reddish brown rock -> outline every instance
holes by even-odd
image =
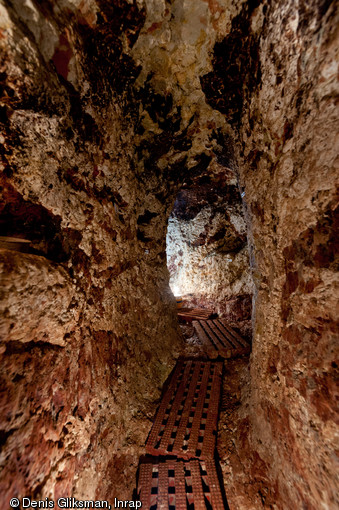
[[[111,0],[23,2],[14,0],[0,6],[1,156],[1,235],[32,240],[27,253],[2,252],[1,297],[2,314],[1,373],[1,503],[6,506],[11,496],[55,497],[64,492],[79,498],[131,497],[136,467],[163,384],[181,347],[166,261],[166,227],[177,196],[169,231],[178,249],[169,254],[169,269],[177,273],[186,258],[192,262],[186,273],[197,302],[222,312],[249,333],[248,320],[252,293],[253,346],[249,371],[239,364],[240,377],[226,389],[234,395],[232,414],[221,416],[231,443],[220,449],[226,488],[233,508],[319,509],[337,507],[335,462],[337,417],[336,411],[338,267],[337,252],[338,100],[338,9],[335,1],[283,2],[222,0],[185,2]]]
[[[231,33],[215,48],[214,71],[204,78],[203,87],[212,104],[216,101],[216,87],[222,87],[224,102],[215,106],[225,113],[238,136],[237,161],[247,214],[251,256],[255,286],[254,331],[250,384],[251,390],[248,398],[249,450],[258,454],[267,467],[265,476],[268,488],[277,488],[274,502],[263,501],[263,506],[278,508],[334,508],[337,504],[334,458],[336,425],[338,418],[336,407],[337,391],[333,385],[338,353],[338,326],[336,316],[338,292],[338,266],[336,241],[337,181],[338,80],[337,76],[338,20],[335,2],[311,2],[297,7],[293,2],[278,3],[274,6],[260,2],[244,7],[238,17],[233,19]],[[237,53],[237,36],[244,31],[252,53]],[[239,70],[240,88],[227,74],[234,64]],[[237,100],[242,112],[234,111],[234,103],[228,104],[230,96]],[[246,463],[248,469],[256,469],[254,460]],[[233,91],[235,97],[227,95],[226,91]],[[243,446],[239,443],[239,456]]]
[[[124,2],[103,3],[101,12],[92,3],[85,17],[81,17],[75,1],[67,7],[46,1],[43,7],[15,2],[10,7],[1,7],[1,77],[3,88],[1,117],[2,137],[2,167],[1,188],[4,200],[1,210],[1,235],[23,237],[32,241],[27,253],[1,250],[1,461],[0,496],[1,506],[7,506],[11,497],[78,497],[83,499],[128,498],[132,493],[138,459],[162,385],[173,365],[173,357],[180,343],[175,316],[175,302],[169,290],[165,256],[165,239],[167,194],[161,203],[150,191],[157,183],[141,187],[132,162],[134,157],[135,113],[130,86],[138,69],[122,49],[121,34],[133,41],[143,23],[143,10]],[[158,217],[156,234],[147,242],[138,239],[137,218],[150,208]]]

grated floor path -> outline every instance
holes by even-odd
[[[146,452],[153,455],[175,455],[184,459],[195,458],[195,457],[204,459],[213,458],[216,440],[218,413],[222,371],[222,362],[180,360],[176,367],[157,413],[153,427],[146,443]]]
[[[219,404],[223,363],[216,361],[189,359],[179,359],[165,391],[152,428],[146,443],[147,456],[140,460],[137,490],[138,499],[142,502],[142,508],[153,510],[223,510],[225,506],[217,472],[215,453]]]
[[[215,464],[214,460],[204,460],[193,459],[186,461],[179,459],[167,459],[161,460],[152,458],[140,464],[139,482],[138,489],[139,497],[142,502],[142,508],[153,509],[173,510],[176,509],[182,510],[187,509],[204,510],[212,508],[215,509],[223,509],[224,505]]]
[[[219,319],[213,320],[204,320],[206,321],[197,320],[192,323],[196,331],[206,350],[208,357],[214,358],[218,356],[225,358],[230,358],[238,355],[247,354],[250,352],[250,344],[245,340],[232,328],[228,325],[226,321]]]
[[[203,345],[203,351],[208,359],[179,359],[166,387],[151,430],[146,443],[146,455],[140,459],[137,489],[137,498],[142,502],[142,508],[150,510],[222,510],[228,507],[225,495],[220,485],[215,452],[216,448],[217,426],[222,377],[223,361],[215,361],[216,358],[230,358],[250,352],[250,345],[222,319],[210,319],[210,310],[202,321],[193,309],[189,319],[198,319],[192,322]]]

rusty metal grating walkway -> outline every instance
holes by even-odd
[[[228,325],[226,321],[219,319],[214,320],[198,321],[193,321],[193,325],[206,350],[207,355],[212,358],[219,356],[226,358],[230,358],[239,354],[248,354],[250,351],[250,344],[245,340],[232,328]]]
[[[177,364],[168,383],[156,415],[154,423],[146,443],[147,456],[140,460],[137,490],[137,495],[143,507],[149,510],[221,510],[225,508],[215,462],[215,450],[217,431],[217,425],[223,363],[215,361],[192,359],[180,359]]]
[[[169,510],[184,510],[188,509],[203,510],[207,508],[220,509],[224,508],[223,500],[215,465],[213,460],[200,461],[196,459],[185,461],[178,459],[162,460],[154,459],[146,460],[140,466],[138,490],[138,497],[142,502],[143,508]]]
[[[146,452],[152,455],[176,455],[184,459],[197,457],[204,459],[213,458],[216,439],[219,401],[222,371],[222,363],[209,361],[181,360],[176,367],[157,413],[153,427],[146,443]]]
[[[226,499],[219,482],[215,453],[223,361],[215,361],[215,357],[228,358],[250,352],[250,344],[245,340],[222,319],[211,319],[210,312],[206,309],[204,318],[196,315],[197,310],[190,310],[187,319],[192,320],[197,333],[203,344],[205,354],[209,359],[180,359],[177,364],[167,384],[150,433],[146,442],[146,456],[140,460],[137,488],[137,496],[146,510],[221,510],[228,508]]]
[[[187,321],[198,320],[207,320],[211,318],[215,315],[213,311],[213,310],[208,309],[194,308],[193,309],[187,308],[179,308],[178,311],[178,316],[179,318]]]

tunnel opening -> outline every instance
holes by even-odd
[[[180,299],[181,307],[199,307],[213,310],[213,312],[228,320],[247,338],[251,339],[251,321],[253,290],[253,284],[248,252],[247,233],[242,200],[235,171],[219,163],[221,158],[212,155],[198,171],[194,171],[182,186],[177,194],[168,222],[166,244],[167,265],[170,277],[170,286],[174,295]]]

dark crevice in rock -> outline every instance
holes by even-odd
[[[156,213],[152,213],[151,211],[145,210],[144,214],[140,215],[137,220],[137,224],[140,225],[145,225],[150,224],[151,220],[159,215]]]
[[[85,141],[89,141],[95,143],[100,149],[102,144],[103,136],[98,125],[91,115],[85,111],[85,104],[79,93],[70,82],[66,80],[63,76],[59,76],[59,79],[67,92],[69,100],[70,108],[69,112],[70,118],[68,121],[64,121],[62,127],[65,131],[65,139],[72,140],[77,133],[81,140],[81,145],[83,145]]]
[[[183,221],[187,221],[191,220],[205,207],[212,206],[214,210],[214,215],[219,211],[225,214],[225,208],[234,205],[240,204],[240,197],[238,187],[234,185],[229,185],[226,180],[221,175],[214,179],[209,176],[205,178],[206,182],[200,182],[191,187],[187,186],[179,191],[173,208],[172,215]],[[202,181],[204,180],[201,176]]]
[[[144,108],[148,113],[153,122],[159,125],[160,129],[173,134],[179,131],[181,119],[181,111],[180,107],[173,108],[173,98],[171,94],[161,95],[152,89],[151,81],[152,75],[150,75],[146,81],[142,89],[139,90],[137,94],[137,99],[143,103]],[[140,125],[139,129],[137,129],[140,134],[144,132]]]
[[[4,446],[9,438],[18,430],[14,428],[15,429],[5,430],[0,430],[0,448]]]
[[[28,252],[38,255],[43,255],[48,259],[57,262],[65,262],[70,257],[70,237],[67,239],[61,231],[60,224],[62,218],[56,217],[42,206],[26,200],[10,185],[7,183],[2,187],[3,201],[0,207],[0,235],[31,240],[31,244],[27,248]]]
[[[215,138],[217,145],[214,149],[215,156],[218,163],[225,168],[229,168],[235,171],[236,163],[234,151],[234,140],[230,135],[223,132],[220,128],[219,130],[213,132],[213,138]]]
[[[153,242],[152,241],[152,237],[147,236],[142,230],[138,229],[137,232],[137,239],[143,243]]]
[[[35,352],[38,353],[53,352],[57,353],[65,347],[53,344],[47,341],[39,340],[37,341],[30,341],[25,343],[18,341],[11,341],[6,343],[6,355],[11,355],[22,354],[30,353],[31,354]]]
[[[88,60],[88,75],[90,80],[93,85],[93,94],[92,101],[98,107],[106,107],[112,99],[114,93],[120,96],[131,87],[130,86],[135,80],[140,71],[135,65],[133,60],[127,55],[123,53],[122,44],[115,32],[111,30],[109,22],[108,24],[100,25],[98,29],[89,29],[88,33],[84,35],[84,48],[86,56]]]

